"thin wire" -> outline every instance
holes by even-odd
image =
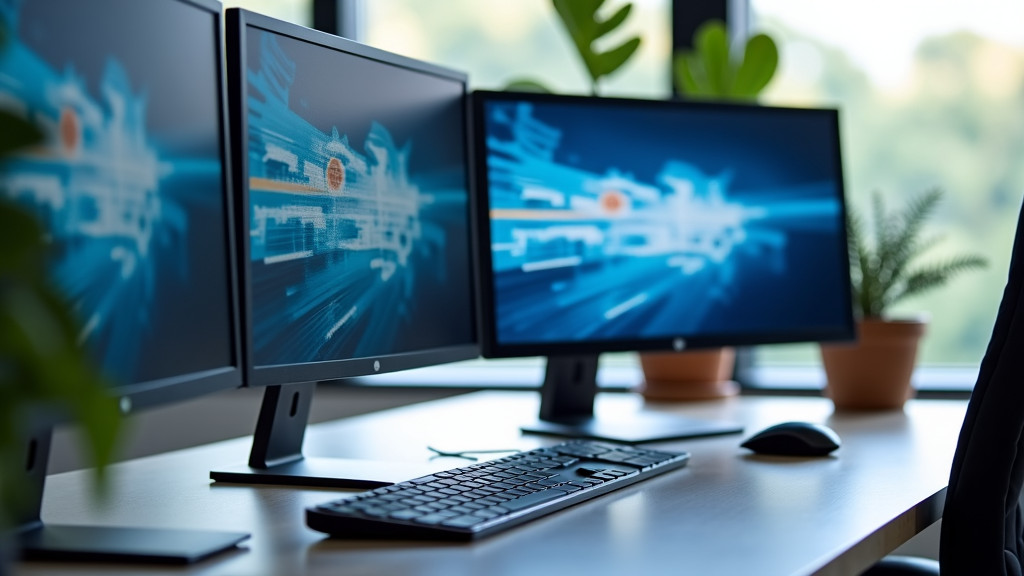
[[[441,450],[427,445],[427,449],[433,452],[440,457],[453,457],[466,459],[472,461],[478,461],[477,457],[471,456],[468,454],[485,454],[511,452],[518,452],[518,449],[502,449],[480,450],[446,451]]]

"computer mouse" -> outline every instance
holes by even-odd
[[[774,425],[754,434],[740,445],[759,454],[793,456],[824,456],[839,448],[841,441],[835,431],[825,425],[808,422],[792,421]]]

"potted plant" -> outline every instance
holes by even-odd
[[[20,507],[31,500],[29,492],[37,487],[27,485],[24,477],[26,437],[37,431],[34,427],[58,421],[80,424],[83,440],[100,479],[105,466],[112,458],[120,420],[120,411],[92,360],[79,343],[80,327],[70,305],[51,284],[46,263],[50,247],[45,232],[33,216],[9,199],[3,177],[5,157],[44,141],[44,135],[37,126],[20,115],[0,109],[0,247],[0,351],[0,572],[4,571],[11,550],[10,529],[20,516]],[[6,26],[0,21],[0,50],[6,42]],[[54,417],[51,422],[39,422],[51,413]]]
[[[853,210],[848,211],[848,244],[851,263],[851,281],[858,335],[856,342],[822,344],[820,348],[827,379],[825,394],[832,399],[837,409],[879,410],[900,408],[913,393],[911,382],[919,341],[926,331],[925,318],[897,318],[890,316],[889,311],[893,305],[908,298],[939,287],[964,271],[985,267],[987,261],[979,255],[967,254],[954,256],[938,262],[917,265],[917,259],[938,241],[936,237],[922,238],[923,225],[942,198],[942,189],[933,188],[909,199],[902,210],[887,212],[881,194],[873,194],[871,232],[862,217]]]

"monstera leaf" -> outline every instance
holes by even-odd
[[[621,26],[628,17],[633,5],[627,2],[606,19],[597,15],[605,0],[551,0],[564,29],[572,40],[591,80],[591,93],[597,96],[597,88],[600,80],[621,68],[635,53],[641,42],[640,36],[635,36],[608,50],[600,51],[594,46],[597,41]],[[512,81],[506,86],[506,90],[513,90],[535,92],[551,92],[545,85],[535,80],[523,78]]]
[[[694,49],[678,53],[674,61],[676,89],[679,93],[696,98],[736,100],[754,100],[767,85],[774,75],[778,65],[778,50],[774,41],[766,34],[758,34],[748,39],[744,47],[741,59],[735,60],[731,53],[725,25],[720,20],[711,20],[702,25],[694,35]]]
[[[605,0],[553,0],[554,6],[564,27],[572,39],[586,67],[592,82],[592,92],[596,94],[597,86],[601,78],[615,72],[635,53],[641,42],[640,36],[635,36],[616,46],[605,51],[598,51],[594,45],[601,38],[620,27],[630,14],[633,5],[626,3],[605,20],[597,14]]]

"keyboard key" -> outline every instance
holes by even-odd
[[[457,527],[469,527],[486,521],[486,519],[472,515],[464,515],[445,520],[442,524],[446,526]]]
[[[503,503],[502,506],[512,511],[522,510],[522,509],[565,496],[569,493],[559,488],[551,488],[545,491],[526,495]]]
[[[408,520],[424,515],[424,513],[414,509],[406,509],[404,510],[396,511],[391,513],[389,517],[399,520]]]

